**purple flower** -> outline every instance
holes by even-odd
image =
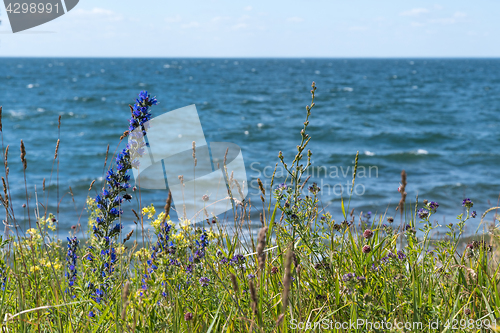
[[[189,312],[187,312],[184,317],[185,321],[189,321],[193,319],[193,314]]]
[[[344,282],[348,282],[352,280],[355,276],[355,274],[353,273],[347,273],[342,276],[342,279]]]
[[[69,287],[66,291],[71,293],[72,288],[71,288],[76,280],[77,276],[77,271],[76,267],[77,261],[77,251],[79,242],[76,236],[72,238],[67,237],[68,243],[67,248],[68,248],[66,257],[67,265],[67,271],[65,275],[68,280]]]
[[[240,254],[236,254],[230,261],[231,265],[239,264],[241,263],[242,265],[245,261],[245,260],[244,256]]]
[[[283,184],[278,185],[277,190],[283,190],[287,188],[287,185],[285,183],[281,183]]]
[[[370,239],[373,235],[373,231],[369,230],[371,229],[366,229],[363,234],[363,237],[366,239]]]
[[[476,218],[477,214],[476,211],[472,211],[471,216],[472,218]]]
[[[199,283],[200,283],[202,287],[205,287],[209,285],[210,279],[206,277],[202,277],[199,279]]]
[[[179,260],[175,259],[171,259],[170,261],[170,265],[173,266],[177,266],[177,267],[181,266],[181,264]]]
[[[366,254],[367,254],[371,252],[371,247],[369,245],[365,245],[364,247],[363,245],[362,252]]]
[[[398,254],[398,258],[401,260],[403,260],[407,257],[406,256],[401,250],[396,254]]]
[[[321,190],[316,183],[314,183],[310,186],[309,187],[309,191],[315,195],[316,194]]]
[[[439,204],[435,202],[431,201],[432,202],[428,203],[428,206],[431,211],[435,211],[439,206]]]
[[[419,218],[422,219],[427,219],[429,215],[429,211],[423,208],[421,208],[418,212]]]
[[[473,203],[469,198],[465,198],[467,199],[464,199],[462,205],[466,207],[466,208],[470,208],[473,207]]]

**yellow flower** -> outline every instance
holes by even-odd
[[[123,254],[125,252],[125,248],[122,244],[121,246],[117,246],[116,249],[116,254],[119,255]]]
[[[144,248],[139,249],[134,255],[136,258],[143,259],[149,257],[150,254],[148,249]]]
[[[49,217],[46,221],[47,226],[49,230],[55,231],[57,229],[55,225],[54,224],[53,219]]]
[[[173,234],[172,237],[175,241],[176,244],[187,243],[187,241],[184,235],[184,233],[180,232],[179,233]]]
[[[39,260],[39,264],[42,266],[49,268],[53,267],[56,270],[60,268],[61,268],[61,264],[57,261],[56,261],[52,263],[48,260],[44,258],[43,258]]]
[[[36,272],[40,271],[40,267],[36,265],[35,266],[31,266],[30,269],[31,272]]]
[[[210,231],[207,231],[207,235],[209,239],[210,240],[211,240],[215,239],[219,237],[219,234],[214,233],[212,230],[208,230]]]
[[[45,266],[49,268],[53,267],[55,269],[53,270],[57,270],[62,267],[61,266],[58,262],[56,262],[52,263],[48,262]]]
[[[185,231],[189,231],[190,229],[190,224],[191,224],[190,220],[186,219],[185,220],[181,220],[180,227]]]
[[[153,204],[151,204],[150,207],[144,207],[142,210],[142,215],[144,215],[148,214],[148,219],[152,219],[153,217],[156,213],[156,211]]]
[[[38,232],[37,231],[35,228],[31,228],[27,230],[26,233],[33,237],[37,235]]]
[[[162,211],[155,220],[151,223],[154,228],[157,229],[160,227],[161,222],[162,222],[165,215],[164,211],[163,213]],[[170,219],[169,218],[168,215],[166,221]]]
[[[32,229],[29,229],[25,232],[30,236],[26,237],[28,241],[32,241],[28,238],[32,238],[33,243],[34,242],[38,242],[37,241],[41,240],[42,237],[41,236],[38,232],[38,230],[34,228],[30,228]]]

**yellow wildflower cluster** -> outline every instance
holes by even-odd
[[[152,219],[156,213],[156,211],[153,204],[152,204],[148,207],[144,207],[142,210],[142,214],[143,216],[147,214],[148,215],[148,219]]]
[[[48,268],[54,267],[53,268],[56,270],[61,268],[61,264],[57,261],[50,262],[50,261],[44,258],[43,258],[39,260],[39,264],[44,266]]]
[[[33,266],[30,267],[30,272],[38,272],[40,271],[40,267],[37,265]]]
[[[171,235],[173,240],[177,246],[181,246],[184,244],[188,243],[188,241],[183,232],[179,232]]]
[[[53,221],[55,218],[55,217],[51,212],[48,217],[49,218],[43,219],[45,218],[40,218],[38,221],[41,229],[44,230],[46,226],[49,230],[55,231],[57,228],[54,223]]]
[[[207,235],[209,240],[217,239],[220,235],[218,233],[214,233],[212,230],[208,230],[206,233]]]
[[[45,267],[49,269],[59,270],[62,266],[58,261],[51,262],[48,260],[44,258],[43,258],[38,261],[38,265],[31,266],[30,268],[30,272],[32,272],[32,273],[41,271],[43,267]]]
[[[38,230],[34,228],[31,228],[26,231],[26,234],[35,241],[41,240],[42,237],[41,236],[38,232]]]
[[[150,254],[150,251],[146,248],[140,248],[134,255],[135,257],[139,259],[149,258]]]
[[[182,219],[180,222],[180,226],[183,231],[189,232],[191,228],[191,221],[187,219]]]
[[[158,214],[157,218],[151,222],[152,226],[156,229],[158,229],[160,227],[161,221],[162,223],[164,216],[165,218],[165,214],[164,212],[160,212],[162,213]],[[169,220],[169,216],[168,215],[166,220]]]
[[[147,206],[142,209],[142,215],[145,216],[146,214],[151,221],[151,225],[157,230],[160,228],[160,224],[161,224],[165,217],[165,212],[163,212],[163,211],[158,214],[156,218],[155,219],[156,210],[153,204],[149,205],[151,206]],[[165,220],[166,221],[170,221],[170,216],[167,216]]]

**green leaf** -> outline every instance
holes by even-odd
[[[344,204],[342,196],[341,199],[341,205],[342,211],[344,218],[344,220],[348,219],[346,218],[346,214]]]

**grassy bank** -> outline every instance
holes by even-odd
[[[261,184],[261,203],[252,203],[235,197],[231,221],[210,217],[201,227],[187,220],[171,221],[172,199],[169,195],[163,208],[149,205],[138,207],[129,201],[140,193],[131,184],[129,172],[134,166],[135,152],[131,146],[144,147],[140,136],[110,160],[114,161],[97,196],[87,198],[88,222],[83,231],[76,225],[65,242],[54,237],[59,222],[37,201],[23,203],[37,215],[30,218],[31,229],[20,230],[8,186],[8,147],[4,149],[5,171],[1,200],[6,212],[4,236],[1,241],[0,282],[0,312],[1,326],[4,332],[270,332],[312,331],[353,332],[477,332],[490,331],[500,319],[498,231],[496,209],[478,215],[470,198],[457,203],[457,210],[465,208],[441,240],[430,239],[431,232],[439,227],[432,217],[440,208],[437,202],[417,199],[415,204],[407,203],[406,174],[402,172],[400,202],[394,216],[358,214],[349,206],[350,196],[346,195],[337,208],[343,215],[342,221],[336,221],[319,204],[320,187],[302,177],[310,165],[312,152],[307,150],[309,118],[314,116],[315,83],[312,84],[312,103],[307,107],[296,156],[284,156],[280,151],[277,161],[289,172],[286,182],[266,188]],[[142,91],[136,104],[131,107],[130,127],[120,141],[138,129],[143,133],[157,99]],[[492,217],[494,221],[487,234],[463,240],[464,226],[472,220]],[[142,242],[132,241],[132,234],[123,235],[123,223],[136,223]],[[260,232],[252,238],[250,212],[260,210]],[[121,217],[125,209],[134,211],[135,221],[123,221]],[[21,157],[25,173],[28,169],[25,147],[21,142]],[[37,197],[49,197],[44,185]]]

